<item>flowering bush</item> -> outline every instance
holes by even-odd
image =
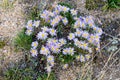
[[[48,73],[51,72],[51,68],[55,65],[55,61],[58,60],[59,60],[66,65],[63,66],[63,68],[67,68],[68,64],[66,64],[76,59],[79,61],[84,62],[89,60],[94,49],[95,47],[99,52],[100,48],[100,37],[102,33],[102,29],[96,26],[94,20],[95,19],[91,16],[84,16],[86,17],[78,16],[78,11],[66,5],[60,4],[54,4],[50,10],[45,10],[40,14],[40,18],[36,20],[29,20],[26,26],[26,35],[31,36],[29,35],[34,35],[34,40],[31,45],[31,49],[30,51],[32,56],[35,57],[39,55],[37,54],[42,54],[45,58],[47,63],[47,67],[46,68]]]

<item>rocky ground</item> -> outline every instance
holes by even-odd
[[[2,47],[4,48],[0,48],[0,70],[2,73],[0,73],[1,76],[2,74],[6,69],[8,66],[9,65],[13,63],[18,62],[22,57],[22,53],[23,55],[22,51],[18,52],[15,52],[14,46],[12,45],[14,45],[13,42],[14,38],[19,31],[25,26],[25,21],[24,8],[24,4],[19,4],[17,0],[13,5],[14,6],[12,9],[12,7],[8,9],[4,9],[3,7],[0,7],[0,41],[5,43],[6,44]]]
[[[15,52],[14,49],[13,42],[14,38],[19,31],[25,26],[27,12],[29,12],[31,6],[38,5],[39,8],[44,7],[39,4],[37,4],[41,2],[41,1],[45,4],[46,2],[46,6],[49,3],[53,3],[55,0],[38,0],[36,4],[33,0],[27,1],[29,0],[21,0],[23,1],[16,0],[13,5],[14,6],[8,9],[4,9],[3,7],[0,7],[0,40],[5,42],[5,46],[2,48],[0,48],[0,71],[3,72],[5,72],[2,70],[5,70],[11,63],[15,63],[19,61],[22,57],[23,53],[22,51],[18,52]],[[108,37],[102,40],[105,41],[101,44],[103,44],[102,47],[103,47],[110,42],[107,38],[117,38],[118,41],[120,41],[120,10],[112,11],[102,12],[104,11],[98,10],[92,10],[88,11],[85,7],[85,0],[64,0],[64,1],[69,3],[75,6],[81,14],[87,15],[91,15],[95,17],[99,22],[100,24],[101,22],[102,27],[105,32],[104,37]],[[116,59],[116,61],[119,62],[115,64],[114,62],[110,67],[104,67],[107,69],[103,70],[102,71],[102,66],[101,69],[95,68],[95,70],[94,70],[99,76],[99,74],[96,70],[100,72],[104,71],[103,72],[105,76],[101,79],[99,80],[120,80],[120,65],[119,61],[120,53],[120,45],[118,42],[118,49],[115,51],[119,51],[116,53],[118,56],[112,59]],[[82,72],[86,72],[84,70],[84,68],[80,68],[80,65],[78,66],[79,65],[68,68],[70,69],[64,70],[59,70],[59,73],[57,73],[58,79],[59,80],[75,80],[76,78],[80,78],[79,74],[82,69]],[[86,67],[91,71],[92,74],[94,72],[89,69],[91,68],[90,67]],[[105,56],[105,58],[108,58],[110,56]],[[62,0],[57,0],[55,1],[63,1]],[[2,73],[0,73],[1,77],[2,75]],[[103,61],[106,62],[107,62],[107,60]],[[108,44],[110,45],[112,43]],[[106,35],[107,34],[109,35]]]

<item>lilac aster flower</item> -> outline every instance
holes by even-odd
[[[93,27],[95,24],[92,22],[90,21],[89,20],[87,24],[91,27]]]
[[[47,22],[49,22],[50,16],[51,16],[51,12],[50,12],[46,10],[44,10],[42,14],[39,16],[42,18]]]
[[[82,54],[80,57],[80,60],[81,62],[85,62],[85,58]]]
[[[92,48],[88,48],[89,53],[92,53]]]
[[[95,37],[94,34],[90,34],[92,35],[89,35],[88,41],[91,43],[95,43],[94,42]]]
[[[25,33],[26,35],[30,36],[31,35],[33,31],[29,29],[27,29]]]
[[[46,10],[44,10],[42,14],[39,16],[44,19],[48,18],[48,11]]]
[[[77,61],[81,60],[80,59],[80,55],[77,55],[76,58]]]
[[[74,55],[74,51],[75,53],[74,48],[70,48],[72,47],[68,48],[69,49],[68,52],[69,50],[68,54],[70,55]]]
[[[75,29],[80,27],[80,19],[79,19],[75,22],[74,27]]]
[[[88,43],[83,42],[85,43],[82,44],[82,48],[87,50],[88,48]]]
[[[86,28],[86,25],[84,21],[82,20],[80,20],[80,27],[82,28]]]
[[[101,28],[96,28],[97,35],[102,35],[103,32]]]
[[[47,38],[48,34],[49,33],[43,32],[39,32],[37,35],[37,39],[40,40],[38,39],[45,40]]]
[[[49,12],[49,16],[54,17],[55,15],[53,12]]]
[[[97,41],[99,44],[100,40],[100,36],[98,35],[94,35],[94,39],[96,43]]]
[[[88,17],[84,18],[85,23],[89,25],[91,27],[95,25],[94,21],[92,16],[86,16]]]
[[[54,45],[56,46],[51,46],[51,48],[50,48],[53,53],[59,53],[60,52],[60,48],[59,45]]]
[[[52,52],[55,53],[59,53],[61,49],[60,48],[61,46],[59,42],[57,41],[59,40],[53,39],[48,39],[47,44],[47,45]]]
[[[89,22],[93,24],[94,24],[94,20],[92,19],[95,19],[91,16],[86,16],[85,21],[86,23],[90,23]]]
[[[74,45],[80,48],[82,47],[79,46],[80,42],[76,37],[74,40]]]
[[[62,18],[63,17],[58,15],[52,20],[51,21],[51,26],[55,27],[60,21]]]
[[[55,9],[56,10],[58,10],[59,14],[62,10],[62,6],[61,5],[57,5]]]
[[[55,36],[56,34],[56,30],[52,28],[50,28],[49,31],[50,35]]]
[[[70,10],[72,15],[75,16],[73,15],[77,15],[77,10],[72,9]]]
[[[57,8],[55,11],[53,11],[54,16],[58,15],[60,13]]]
[[[40,52],[40,54],[46,55],[46,56],[50,54],[50,52],[48,48],[44,46],[42,46]]]
[[[82,36],[83,37],[87,39],[89,37],[89,33],[85,31],[83,31]]]
[[[75,51],[73,50],[75,49],[70,47],[68,48],[63,49],[63,54],[65,55],[70,54],[68,55],[73,55]]]
[[[47,66],[46,68],[48,73],[52,72],[51,71],[52,66]]]
[[[93,30],[97,32],[97,27],[94,25],[92,26]]]
[[[27,24],[26,28],[30,30],[34,29],[33,28],[33,24],[32,20],[29,20],[27,23]]]
[[[80,37],[82,35],[83,31],[79,29],[76,29],[75,36]]]
[[[63,50],[63,54],[66,55],[68,54],[68,50],[70,49],[66,48],[64,49]]]
[[[37,40],[36,42],[35,40],[34,43],[33,41],[31,45],[34,49],[37,48],[38,44]]]
[[[59,39],[60,44],[63,45],[67,43],[66,39],[60,38],[62,39]]]
[[[62,21],[64,24],[65,25],[67,25],[68,21],[67,18],[63,18]]]
[[[63,5],[61,9],[63,10],[61,11],[68,12],[70,9],[68,7],[64,6]]]
[[[74,33],[70,33],[68,37],[69,40],[73,40],[75,38],[75,34]]]
[[[45,26],[41,28],[43,32],[48,32],[49,30],[50,29],[46,26]]]
[[[90,54],[86,54],[85,57],[87,61],[91,58],[91,55]]]
[[[38,27],[40,23],[39,19],[38,21],[34,21],[34,22],[33,26]]]
[[[47,58],[47,62],[49,62],[49,63],[54,61],[54,56],[50,55],[48,55]]]
[[[36,49],[31,48],[31,50],[30,51],[33,57],[37,56],[38,52]]]
[[[68,68],[68,64],[64,64],[63,67],[63,69],[67,69]]]

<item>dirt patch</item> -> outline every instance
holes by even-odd
[[[13,5],[14,7],[9,9],[5,9],[1,7],[0,10],[0,40],[5,42],[5,45],[1,48],[0,49],[0,73],[1,77],[3,72],[4,74],[4,70],[6,70],[6,68],[10,65],[8,64],[12,64],[19,61],[22,57],[22,53],[23,54],[20,50],[20,52],[15,52],[15,48],[13,44],[13,42],[14,38],[19,31],[25,26],[25,21],[24,8],[24,4],[19,4],[19,3],[17,0]]]

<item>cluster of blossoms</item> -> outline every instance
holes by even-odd
[[[28,35],[31,35],[34,29],[34,27],[38,27],[40,23],[40,20],[34,21],[30,20],[27,22],[26,29],[27,29],[25,33]]]
[[[75,46],[78,48],[80,48],[88,52],[88,53],[92,53],[92,49],[90,45],[91,44],[95,46],[98,51],[100,48],[100,37],[102,33],[102,29],[96,26],[94,22],[94,18],[91,16],[81,17],[77,17],[77,10],[72,9],[68,7],[59,5],[54,5],[54,9],[52,11],[44,10],[43,13],[40,14],[40,17],[47,23],[49,23],[49,26],[45,26],[41,27],[41,30],[37,33],[36,38],[37,40],[33,42],[32,43],[31,45],[32,47],[30,52],[32,53],[32,56],[37,56],[38,52],[39,53],[46,56],[47,60],[47,66],[46,68],[48,72],[51,72],[51,68],[54,66],[55,62],[54,60],[55,60],[53,55],[56,54],[62,53],[64,56],[69,55],[73,56],[75,53],[79,54],[76,58],[77,60],[82,62],[87,61],[91,58],[90,54],[83,55],[80,53],[76,51]],[[66,13],[70,13],[75,21],[70,27],[73,29],[66,37],[61,38],[57,37],[59,36],[57,29],[59,23],[63,23],[64,27],[66,27],[69,23],[69,21],[67,17],[61,15],[61,12]],[[34,27],[38,27],[40,25],[40,21],[35,21],[29,20],[26,27],[27,28],[26,33],[27,35],[31,35],[34,28]],[[44,41],[44,44],[41,45],[41,47],[38,47],[38,41]],[[69,65],[67,64],[66,64],[62,67],[65,68]],[[74,46],[70,46],[68,44],[72,44]],[[37,50],[37,48],[40,48],[40,51]],[[65,46],[67,45],[69,46]]]

